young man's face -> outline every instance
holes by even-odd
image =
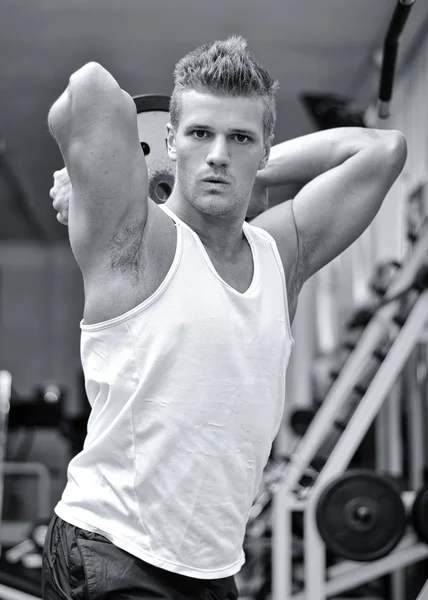
[[[259,98],[221,96],[193,91],[184,92],[182,98],[179,125],[175,132],[169,127],[169,153],[171,158],[177,162],[176,182],[181,192],[192,205],[203,213],[215,216],[225,215],[233,211],[246,212],[251,192],[257,171],[265,166],[268,157],[269,147],[265,145],[263,134],[263,101]]]

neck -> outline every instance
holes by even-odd
[[[224,215],[212,215],[201,212],[191,204],[180,194],[174,189],[171,195],[165,203],[166,206],[195,232],[200,238],[205,247],[217,256],[226,260],[230,260],[237,255],[237,251],[241,246],[244,238],[243,231],[243,224],[245,217],[245,213],[241,212],[238,214],[229,213]]]

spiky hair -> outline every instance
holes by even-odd
[[[276,120],[276,92],[278,88],[278,82],[270,75],[268,71],[257,62],[254,56],[247,48],[247,42],[242,36],[234,35],[223,41],[215,41],[201,46],[185,55],[176,65],[174,71],[174,88],[170,103],[170,115],[172,127],[176,128],[179,122],[181,106],[181,97],[183,92],[191,90],[206,91],[216,94],[236,96],[259,97],[263,100],[265,106],[263,124],[265,139],[273,133]]]

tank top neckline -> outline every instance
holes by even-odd
[[[253,268],[253,276],[249,286],[245,292],[240,292],[224,280],[217,271],[208,254],[198,234],[188,225],[183,221],[170,209],[165,205],[161,203],[160,208],[170,216],[174,222],[188,229],[194,237],[198,244],[205,260],[208,266],[218,280],[226,287],[239,296],[244,297],[251,294],[256,287],[259,279],[259,265],[257,247],[253,242],[249,227],[247,222],[243,221],[243,233],[249,245],[252,256]]]

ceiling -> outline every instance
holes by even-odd
[[[258,60],[279,80],[277,142],[310,132],[314,128],[297,97],[303,91],[326,91],[353,95],[364,104],[376,93],[378,74],[372,60],[373,52],[380,49],[397,0],[259,0],[88,0],[0,0],[0,131],[6,146],[0,166],[0,239],[36,239],[52,241],[68,238],[66,228],[57,223],[48,193],[52,183],[52,172],[62,166],[61,156],[47,129],[46,120],[49,108],[66,87],[71,73],[89,61],[97,61],[110,71],[122,87],[132,95],[147,93],[170,94],[172,87],[172,70],[179,58],[202,43],[237,33],[246,37]],[[411,13],[402,39],[400,60],[412,50],[423,30],[427,32],[428,2],[418,0]]]

